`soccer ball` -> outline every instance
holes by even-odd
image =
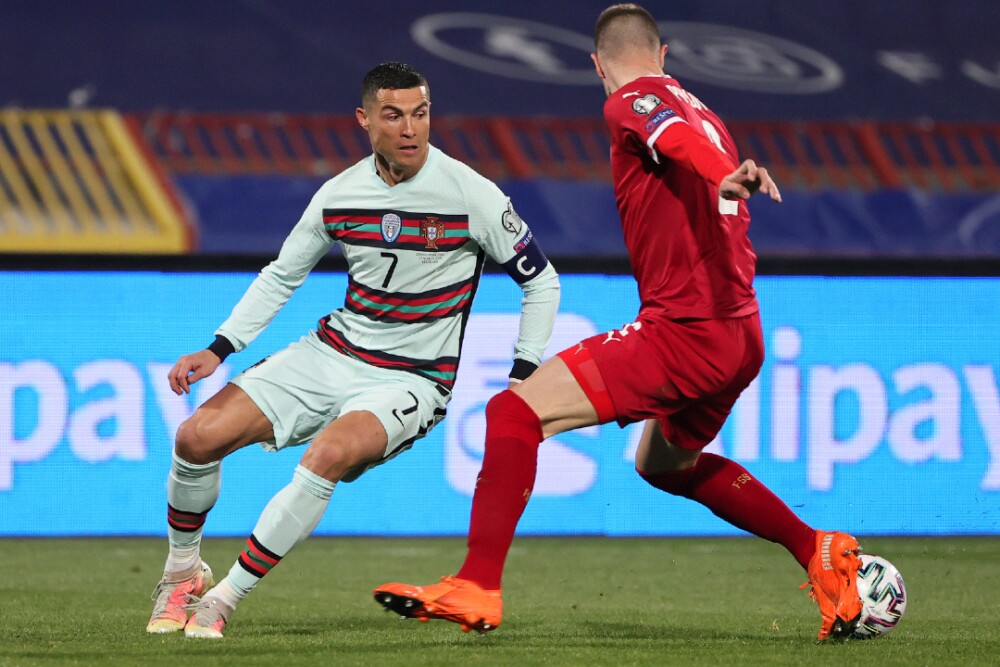
[[[861,565],[857,575],[857,587],[863,606],[859,623],[851,637],[857,639],[869,639],[889,634],[897,625],[905,612],[907,601],[907,594],[902,576],[892,563],[881,557],[868,554],[860,554]]]

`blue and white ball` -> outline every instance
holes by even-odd
[[[858,590],[863,606],[860,622],[851,637],[858,639],[868,639],[888,635],[897,625],[905,612],[908,597],[902,576],[893,564],[881,557],[868,554],[860,554],[861,564],[857,577]]]

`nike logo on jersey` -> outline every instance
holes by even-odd
[[[344,225],[344,230],[346,231],[350,231],[358,228],[362,226],[363,226],[364,223],[358,223],[354,224],[346,223]]]
[[[641,94],[640,91],[633,91],[635,92],[630,92],[622,94],[622,98],[625,99],[632,96],[638,96]]]

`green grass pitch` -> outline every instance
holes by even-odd
[[[464,634],[452,623],[404,621],[382,611],[370,596],[372,587],[393,579],[426,584],[456,570],[465,549],[462,539],[312,538],[287,557],[242,605],[222,641],[189,640],[180,635],[150,636],[144,630],[167,544],[161,539],[0,539],[0,665],[266,665],[282,667],[301,665],[644,665],[1000,665],[1000,538],[862,538],[865,550],[885,556],[903,572],[910,598],[905,618],[891,636],[867,642],[816,643],[819,611],[799,587],[805,576],[782,548],[755,538],[694,539],[517,538],[507,564],[504,625],[486,636]],[[242,547],[242,540],[207,539],[203,553],[221,579]]]

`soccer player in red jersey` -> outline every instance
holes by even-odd
[[[608,96],[603,111],[612,135],[611,160],[615,195],[641,303],[636,322],[588,339],[548,360],[531,377],[494,397],[487,406],[487,427],[484,459],[473,500],[466,561],[456,576],[426,587],[389,583],[373,591],[377,602],[408,617],[446,619],[481,632],[493,629],[502,621],[501,572],[516,526],[533,488],[539,442],[565,431],[615,421],[622,425],[644,420],[645,428],[635,457],[638,476],[660,490],[697,501],[734,526],[784,546],[808,573],[811,594],[820,606],[822,620],[819,638],[850,635],[862,610],[855,579],[859,563],[857,540],[844,533],[813,530],[739,463],[701,450],[716,437],[739,395],[757,375],[765,356],[754,287],[755,256],[747,235],[750,218],[745,200],[757,191],[780,203],[782,197],[767,171],[750,160],[738,162],[736,146],[723,123],[709,108],[662,70],[666,50],[653,17],[635,4],[619,4],[605,9],[596,23],[594,65]]]

